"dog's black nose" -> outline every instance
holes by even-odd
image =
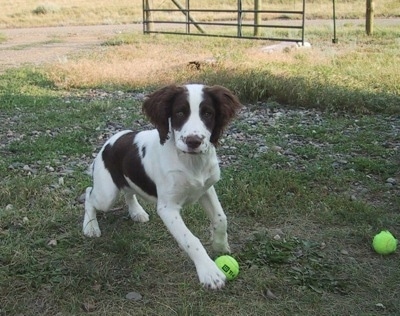
[[[202,141],[202,139],[198,136],[188,136],[185,142],[188,147],[192,149],[196,149],[197,148],[201,145]]]

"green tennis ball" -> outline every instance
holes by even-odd
[[[232,257],[228,255],[224,255],[219,257],[215,260],[215,262],[218,267],[225,275],[227,279],[228,280],[232,280],[236,278],[239,272],[239,265],[237,261]]]
[[[389,231],[385,230],[386,231],[382,231],[373,238],[373,242],[372,244],[373,248],[376,252],[380,254],[385,255],[392,253],[396,250],[398,241],[395,238]]]

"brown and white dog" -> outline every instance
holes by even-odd
[[[213,186],[221,177],[215,148],[224,129],[240,109],[240,101],[227,89],[220,86],[207,86],[196,84],[182,86],[171,85],[160,89],[149,95],[144,101],[143,111],[157,129],[138,132],[127,130],[119,132],[107,141],[95,159],[92,165],[93,187],[87,187],[86,194],[83,233],[89,237],[99,237],[101,233],[96,217],[96,210],[107,211],[111,208],[120,190],[124,193],[130,216],[134,221],[143,222],[149,221],[149,216],[138,202],[136,195],[157,203],[157,212],[160,217],[181,248],[185,250],[195,265],[200,282],[207,288],[218,289],[225,285],[225,277],[210,257],[197,237],[187,228],[180,214],[183,205],[199,201],[211,221],[212,245],[214,250],[220,253],[230,253],[227,235],[227,219]]]

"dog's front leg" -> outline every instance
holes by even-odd
[[[223,253],[230,253],[230,248],[228,243],[227,226],[227,218],[222,208],[215,190],[214,186],[211,186],[206,192],[199,200],[199,202],[205,210],[211,222],[211,237],[213,249],[218,252]]]
[[[158,213],[171,234],[172,234],[182,249],[185,250],[195,265],[200,282],[204,287],[212,289],[219,289],[224,286],[226,277],[219,269],[214,262],[209,256],[198,238],[192,234],[185,224],[180,214],[180,206],[175,204],[159,202],[158,207]]]

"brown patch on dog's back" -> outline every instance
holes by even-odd
[[[107,144],[103,151],[102,156],[106,169],[110,172],[112,178],[117,187],[121,189],[125,187],[130,187],[125,177],[129,178],[131,181],[147,194],[151,196],[157,197],[157,191],[155,183],[148,176],[144,169],[139,152],[139,148],[134,144],[135,132],[130,132],[123,135],[112,144]],[[145,156],[146,149],[142,148],[142,152]]]

